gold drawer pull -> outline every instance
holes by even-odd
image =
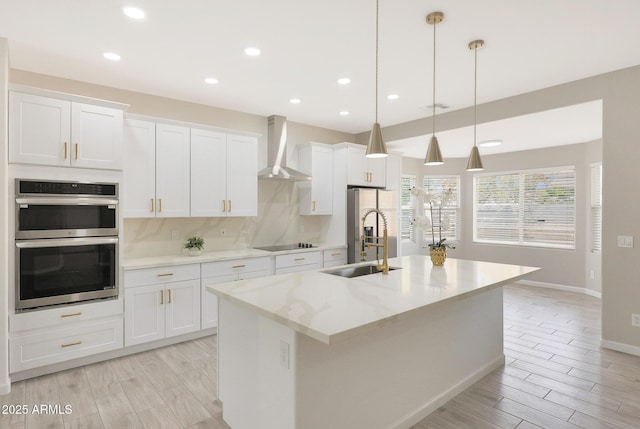
[[[66,161],[67,157],[67,142],[64,142],[64,158]]]
[[[312,211],[316,211],[316,201],[313,201]]]
[[[75,312],[77,313],[63,314],[59,317],[63,318],[67,318],[70,317],[79,316],[83,313],[81,312]]]
[[[151,212],[154,212],[155,210],[154,198],[149,199],[151,200]]]
[[[339,253],[332,253],[331,256],[340,256],[343,254]]]
[[[228,202],[229,210],[227,211],[232,212],[232,200],[229,200]]]
[[[78,144],[76,143],[74,147],[75,152],[74,159],[77,160],[78,158]]]
[[[297,262],[301,261],[303,261],[306,259],[304,258],[297,258],[293,260]]]
[[[245,268],[245,265],[243,264],[241,265],[235,265],[231,267],[234,269],[241,268]]]
[[[168,289],[168,304],[171,304],[172,302],[172,293],[171,289]]]
[[[227,210],[227,201],[225,200],[223,200],[223,212],[226,212]]]
[[[162,212],[162,199],[161,197],[158,201],[159,206],[159,210],[157,211]]]
[[[164,273],[162,274],[158,274],[157,277],[167,277],[175,275],[172,273]]]
[[[162,289],[160,292],[160,304],[163,305],[164,303],[164,292]]]
[[[82,344],[82,341],[77,341],[75,342],[64,344],[61,345],[61,348],[64,348],[73,346]]]

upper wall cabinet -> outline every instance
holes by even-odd
[[[298,146],[298,161],[297,168],[301,171],[311,176],[313,180],[305,182],[298,182],[300,199],[299,212],[302,215],[331,215],[333,212],[333,148],[329,145],[318,143],[306,143]]]
[[[366,148],[360,145],[348,144],[347,148],[348,168],[348,185],[371,187],[385,187],[386,183],[386,167],[385,158],[368,158],[365,156]]]
[[[9,162],[57,166],[68,166],[84,168],[122,170],[123,109],[107,107],[13,91],[9,92]]]
[[[124,134],[125,157],[124,170],[124,217],[189,217],[189,128],[128,118],[125,119]]]
[[[255,137],[242,136],[198,129],[191,129],[191,216],[257,216],[257,141]]]

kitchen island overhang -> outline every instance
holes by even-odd
[[[473,261],[448,259],[443,267],[433,267],[428,257],[415,255],[390,260],[390,266],[399,268],[386,275],[376,274],[353,278],[344,278],[319,271],[303,272],[208,286],[209,290],[219,296],[220,319],[218,346],[219,399],[223,402],[224,418],[233,429],[254,428],[408,428],[480,378],[504,363],[502,340],[502,286],[530,275],[538,268]]]

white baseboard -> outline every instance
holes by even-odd
[[[548,288],[553,289],[572,292],[584,294],[595,297],[601,299],[601,294],[602,293],[585,288],[556,284],[536,281],[526,280],[520,280],[515,282],[516,284],[520,284],[528,286]]]
[[[633,355],[640,356],[640,347],[630,345],[613,341],[607,340],[602,339],[600,343],[601,347],[621,352]]]
[[[411,427],[419,422],[450,400],[470,387],[478,381],[498,368],[504,365],[505,361],[505,357],[503,353],[501,356],[476,371],[438,396],[428,403],[424,405],[410,414],[405,416],[400,420],[391,425],[388,429],[399,429]]]

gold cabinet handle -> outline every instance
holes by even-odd
[[[312,211],[316,211],[316,201],[313,201],[312,204]]]
[[[78,144],[77,142],[74,146],[74,159],[77,160],[78,158]]]
[[[226,212],[227,210],[227,201],[225,200],[223,200],[223,212]]]
[[[364,173],[365,177],[364,181],[367,182],[368,182],[368,172],[366,172]]]
[[[171,304],[172,302],[172,293],[171,289],[168,289],[168,304]]]
[[[158,199],[159,210],[157,211],[162,212],[162,199],[160,199],[162,198]]]
[[[70,317],[79,316],[83,313],[81,312],[75,312],[77,313],[63,314],[59,317],[63,318],[67,318]]]
[[[229,212],[232,212],[232,200],[228,200]]]
[[[163,305],[164,303],[164,291],[162,290],[160,290],[160,305]]]
[[[149,199],[151,200],[151,212],[154,212],[155,210],[155,203],[154,205],[155,199],[153,198]]]
[[[66,161],[67,157],[67,142],[64,142],[64,158]]]
[[[297,258],[293,260],[297,262],[303,261],[306,259],[304,258]]]
[[[82,341],[77,341],[75,342],[63,344],[62,343],[61,348],[64,348],[73,346],[82,344]]]
[[[167,277],[175,275],[172,273],[163,273],[161,274],[157,274],[157,277]]]
[[[231,267],[234,269],[243,268],[246,266],[243,264],[241,265],[235,265]]]
[[[332,253],[331,256],[340,256],[343,254],[339,253]]]

